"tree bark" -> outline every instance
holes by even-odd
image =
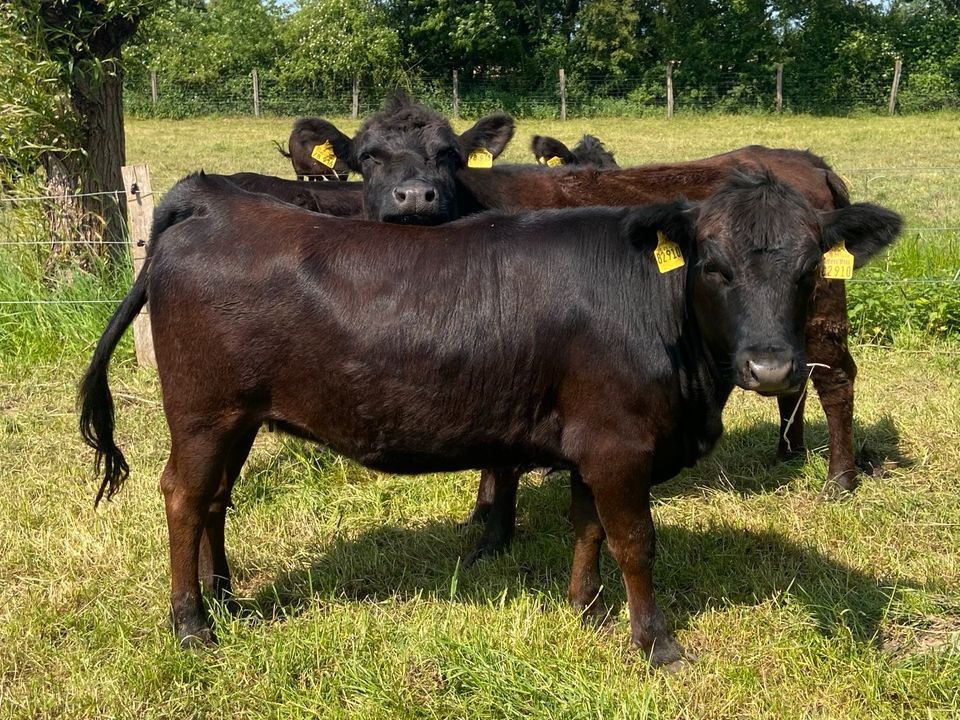
[[[106,245],[106,254],[115,259],[124,255],[126,204],[121,169],[125,162],[125,140],[122,101],[123,74],[119,61],[119,48],[113,61],[105,61],[102,66],[109,71],[104,77],[94,80],[81,76],[73,89],[72,102],[77,115],[81,119],[82,145],[86,152],[86,157],[77,157],[78,162],[74,170],[83,193],[114,193],[83,198],[83,207],[94,218],[90,229],[99,225],[99,239],[113,244]]]

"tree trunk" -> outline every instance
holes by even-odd
[[[51,260],[86,251],[113,259],[122,258],[126,252],[125,197],[120,167],[125,164],[124,130],[122,108],[122,73],[117,62],[105,61],[102,66],[110,72],[96,81],[81,75],[71,89],[71,102],[77,117],[81,120],[79,141],[86,154],[74,153],[62,156],[47,155],[44,163],[47,171],[49,195],[54,196],[49,209],[52,249]],[[81,193],[82,197],[74,198],[73,193]]]
[[[126,235],[126,205],[121,169],[125,162],[125,140],[122,101],[123,72],[119,64],[119,47],[115,53],[116,61],[106,61],[102,64],[109,72],[97,82],[90,82],[89,78],[81,77],[73,89],[73,105],[82,121],[82,144],[87,156],[78,158],[82,162],[76,170],[82,193],[115,193],[84,198],[84,208],[99,217],[101,240],[112,243],[106,246],[106,253],[115,259],[127,253],[124,243]]]

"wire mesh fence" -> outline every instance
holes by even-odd
[[[590,75],[573,73],[532,78],[524,76],[461,77],[406,77],[402,84],[417,98],[443,113],[474,117],[500,109],[520,118],[631,116],[669,112],[793,112],[817,114],[845,114],[855,111],[888,112],[892,95],[896,110],[904,112],[960,108],[960,93],[928,82],[925,74],[905,68],[895,83],[893,66],[862,76],[789,67],[750,68],[741,72],[720,69],[706,78],[676,63],[633,76]],[[306,87],[272,72],[258,72],[255,84],[252,74],[204,81],[176,78],[157,71],[152,77],[128,75],[125,82],[125,111],[139,116],[184,117],[210,115],[365,115],[380,108],[387,87],[346,78]]]

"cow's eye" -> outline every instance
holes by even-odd
[[[458,157],[456,149],[452,147],[450,147],[439,150],[436,156],[436,160],[438,164],[456,162]]]
[[[720,263],[713,261],[707,261],[701,264],[701,271],[705,279],[714,282],[725,284],[730,282],[732,278],[728,269]]]
[[[381,160],[377,157],[368,152],[365,152],[360,155],[358,159],[361,164],[364,164],[368,162],[372,162],[378,165],[381,164]]]
[[[814,280],[821,263],[817,261],[806,263],[796,280],[797,285],[800,285],[808,283]]]

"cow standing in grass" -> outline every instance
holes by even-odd
[[[148,296],[171,452],[161,479],[170,539],[172,620],[182,646],[215,642],[201,598],[200,581],[219,597],[230,592],[230,574],[224,549],[224,522],[232,488],[262,423],[269,422],[385,472],[417,473],[488,467],[556,466],[570,469],[574,492],[575,563],[569,598],[579,608],[594,602],[601,588],[589,569],[605,538],[624,576],[633,642],[657,665],[674,665],[683,658],[652,593],[655,540],[649,490],[708,452],[721,434],[721,410],[734,385],[762,393],[796,392],[806,376],[803,332],[823,253],[843,239],[859,265],[894,240],[902,225],[896,213],[866,203],[818,213],[802,194],[767,173],[733,176],[698,207],[679,202],[632,208],[593,208],[504,215],[495,212],[437,227],[406,227],[320,216],[236,188],[221,179],[193,176],[175,186],[158,207],[146,265],[101,336],[80,388],[81,430],[104,471],[98,498],[117,492],[127,475],[127,463],[114,441],[114,412],[107,377],[108,359]]]
[[[567,166],[590,167],[601,169],[614,169],[620,167],[611,152],[607,150],[598,138],[587,133],[571,150],[565,144],[555,138],[548,136],[534,135],[531,142],[531,149],[538,163],[553,166],[563,165]]]
[[[482,170],[460,167],[453,176],[445,172],[432,173],[427,183],[415,178],[420,163],[458,152],[463,156],[462,146],[493,146],[498,123],[481,121],[462,137],[459,146],[451,139],[452,130],[422,132],[447,122],[438,115],[402,96],[390,100],[386,110],[367,121],[348,146],[342,146],[345,158],[363,176],[364,184],[342,192],[363,195],[364,217],[398,222],[431,224],[490,209],[514,211],[529,209],[608,205],[619,206],[667,200],[683,195],[694,200],[704,200],[735,172],[768,169],[800,191],[817,210],[835,210],[850,204],[846,186],[822,159],[809,152],[750,146],[700,160],[654,164],[607,171],[515,165]],[[824,494],[854,489],[858,472],[853,443],[853,405],[856,365],[847,347],[848,325],[844,282],[819,278],[810,306],[806,331],[807,355],[818,366],[811,376],[827,419],[829,438],[829,462]],[[782,459],[804,452],[804,394],[779,396],[780,430],[777,452]],[[489,550],[501,549],[512,532],[512,514],[499,514],[480,545]],[[496,484],[490,472],[483,477],[472,519],[489,518]],[[446,138],[441,142],[425,142],[425,138]],[[429,193],[430,202],[419,202]],[[509,498],[498,507],[511,505]]]

